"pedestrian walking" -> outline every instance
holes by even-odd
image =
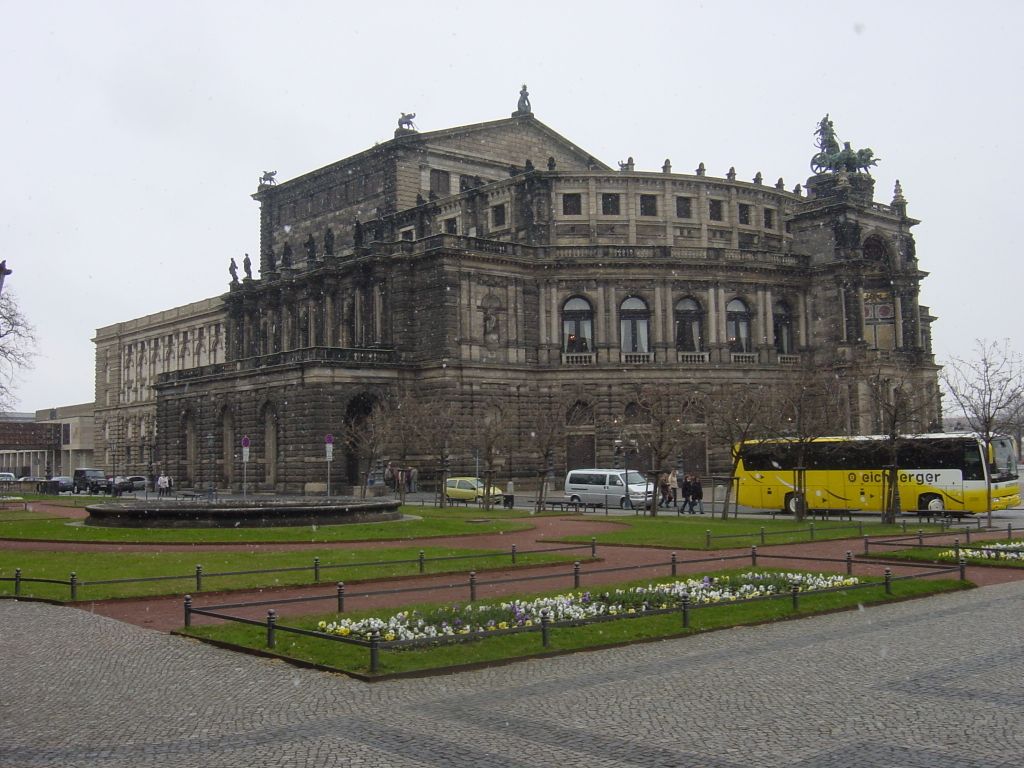
[[[695,509],[699,509],[699,514],[704,515],[703,500],[703,489],[699,477],[693,476],[691,483],[691,511]]]
[[[678,508],[678,498],[679,486],[677,472],[674,468],[669,474],[668,480],[670,500],[672,506]]]

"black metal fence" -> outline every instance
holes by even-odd
[[[63,585],[69,588],[70,601],[78,601],[80,589],[91,586],[189,580],[194,584],[196,593],[203,591],[205,580],[226,577],[271,574],[312,572],[312,584],[321,583],[322,574],[330,570],[410,565],[417,565],[418,575],[426,574],[428,564],[471,559],[500,558],[510,558],[511,565],[516,565],[523,555],[555,553],[585,549],[590,551],[590,558],[596,558],[596,538],[588,544],[529,550],[520,550],[513,544],[509,552],[503,552],[427,557],[424,551],[420,550],[417,558],[324,564],[315,556],[311,565],[237,571],[207,572],[198,563],[191,574],[138,577],[86,581],[79,578],[76,572],[71,572],[67,580],[24,576],[21,568],[14,568],[14,576],[0,577],[0,582],[13,582],[15,598],[22,596],[22,584],[34,583]],[[304,584],[292,584],[291,586],[304,586]]]
[[[466,589],[469,603],[476,602],[479,587],[557,578],[549,574],[480,581],[475,572],[470,572],[466,581],[446,585],[376,590],[347,594],[345,584],[339,581],[333,594],[295,598],[195,606],[191,594],[184,597],[184,626],[190,629],[194,615],[266,628],[266,647],[276,647],[276,634],[281,632],[346,644],[368,649],[370,674],[379,673],[379,656],[381,651],[432,646],[499,636],[526,633],[540,633],[543,648],[549,647],[551,629],[573,627],[627,618],[680,613],[682,628],[689,628],[691,610],[771,600],[790,599],[794,611],[798,610],[801,592],[798,583],[792,584],[789,592],[712,604],[693,604],[685,592],[677,606],[664,609],[650,609],[631,616],[617,615],[557,622],[549,619],[546,609],[542,611],[540,625],[512,627],[458,635],[402,640],[385,640],[378,629],[368,638],[338,635],[280,624],[277,611],[270,607],[265,619],[255,619],[224,612],[235,609],[250,609],[274,605],[335,601],[337,613],[344,613],[346,597],[369,597],[383,595],[411,594],[457,588]],[[882,584],[886,594],[892,594],[893,582],[956,573],[961,582],[966,580],[966,562],[962,559],[954,566],[934,566],[918,563],[899,563],[858,559],[857,564],[885,566]],[[759,555],[755,545],[749,554],[710,557],[686,560],[687,564],[749,559],[754,568],[760,560],[773,559],[792,561],[797,560],[844,565],[847,575],[853,575],[853,552],[847,551],[845,559],[787,555]],[[681,562],[674,551],[668,562],[586,570],[585,576],[664,568],[670,568],[670,576],[675,577]],[[877,580],[813,591],[814,595],[877,587]],[[583,574],[580,561],[575,561],[571,575],[574,589],[580,589]],[[897,577],[892,576],[892,567],[913,568],[915,573]]]
[[[796,534],[807,534],[811,541],[816,540],[816,534],[823,532],[848,531],[856,530],[859,536],[864,538],[864,521],[852,522],[848,525],[830,525],[816,527],[814,521],[809,521],[807,528],[798,528],[768,531],[764,526],[760,527],[759,532],[732,534],[713,534],[709,528],[705,532],[705,549],[711,549],[713,542],[734,539],[741,539],[746,541],[759,540],[761,545],[765,545],[769,537],[778,537]],[[969,538],[971,530],[967,523],[955,524],[947,520],[941,520],[937,523],[942,531],[931,535],[945,535],[954,530],[966,530]],[[901,524],[903,533],[907,533],[907,521],[903,520]],[[976,521],[975,530],[981,531],[981,518]]]
[[[925,544],[926,540],[949,536],[952,531],[948,530],[941,532],[926,533],[919,528],[915,534],[895,538],[870,540],[867,536],[863,537],[864,541],[864,554],[869,554],[871,546],[903,549],[932,548],[939,546],[947,546],[940,544]],[[1007,523],[1005,530],[1006,541],[1013,541],[1015,530],[1024,536],[1024,528],[1013,528],[1012,523]],[[972,530],[968,526],[961,529],[965,536],[967,546],[972,545]],[[950,548],[955,549],[959,558],[960,539],[956,538]],[[1003,529],[989,528],[974,532],[990,534]],[[999,551],[1023,551],[1019,549],[1009,550],[1003,546]],[[975,546],[976,549],[987,550],[987,548]]]

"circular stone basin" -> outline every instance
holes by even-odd
[[[104,503],[85,506],[89,515],[85,522],[88,525],[116,527],[189,528],[204,527],[219,528],[327,525],[397,520],[401,518],[398,500],[337,497],[317,500],[237,499],[212,501],[134,500]]]

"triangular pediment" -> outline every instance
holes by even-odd
[[[561,171],[611,170],[608,166],[531,115],[525,115],[505,119],[421,133],[410,133],[397,137],[394,141],[396,146],[415,147],[418,151],[468,160],[475,159],[491,164],[501,163],[523,167],[528,159],[539,169],[546,169],[549,158],[554,158],[557,169]]]

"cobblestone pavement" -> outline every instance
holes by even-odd
[[[539,766],[708,766],[712,768],[844,766],[930,768],[1017,766],[1024,762],[1024,699],[1018,685],[1024,674],[1024,583],[1018,582],[851,612],[521,663],[453,675],[371,684],[233,653],[78,610],[34,603],[0,601],[0,765],[5,768],[151,766]]]

